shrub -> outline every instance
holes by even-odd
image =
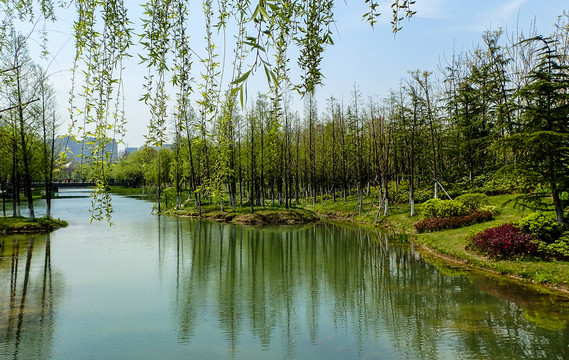
[[[398,185],[393,181],[388,183],[388,191],[390,195],[391,200],[395,203],[404,203],[408,202],[409,198],[408,192],[409,184],[406,180],[402,180]]]
[[[560,260],[565,259],[569,259],[569,237],[563,237],[546,246],[546,251],[547,255]]]
[[[414,194],[414,198],[416,202],[421,203],[428,200],[433,198],[434,194],[434,192],[432,188],[428,187],[429,188],[424,188],[416,189]]]
[[[491,180],[486,182],[480,189],[480,190],[488,195],[496,195],[518,193],[522,191],[526,186],[523,177],[502,176],[498,175],[494,175],[494,176]]]
[[[471,211],[475,211],[480,209],[481,207],[489,205],[489,200],[487,194],[477,193],[473,193],[469,194],[465,194],[461,195],[454,200],[462,203]]]
[[[494,258],[510,259],[522,256],[533,255],[537,253],[537,244],[535,241],[535,237],[529,234],[522,232],[511,223],[496,227],[487,229],[475,235],[471,240],[471,247]]]
[[[422,204],[421,208],[423,213],[425,217],[429,218],[436,217],[454,217],[466,215],[470,212],[468,208],[462,203],[455,200],[430,199]]]
[[[440,206],[441,199],[430,199],[421,204],[421,210],[424,216],[428,218],[434,217],[437,216],[438,210]]]
[[[569,260],[569,232],[564,232],[560,238],[549,244],[543,241],[539,240],[536,241],[538,248],[538,254],[543,257],[551,258],[559,260]]]
[[[519,220],[517,227],[523,232],[534,236],[548,244],[552,243],[561,236],[562,229],[561,225],[558,224],[555,218],[542,212],[535,212]]]
[[[501,212],[494,206],[489,205],[487,206],[483,206],[477,211],[487,211],[491,212],[494,216],[499,214]]]
[[[482,222],[491,220],[493,218],[493,214],[488,211],[479,211],[467,215],[451,217],[432,217],[421,220],[413,225],[418,233],[438,231],[463,227]]]

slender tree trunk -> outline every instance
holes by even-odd
[[[190,163],[190,192],[193,193],[195,202],[195,208],[201,216],[201,208],[200,199],[197,192],[197,183],[196,172],[194,164],[193,156],[192,139],[190,131],[190,126],[188,116],[186,113],[186,137],[188,149],[188,159]]]
[[[260,119],[261,124],[260,131],[261,129],[260,139],[261,143],[260,144],[260,167],[261,165],[260,172],[260,177],[258,186],[259,188],[258,192],[259,196],[259,202],[262,207],[266,206],[265,205],[265,189],[264,164],[265,156],[264,151],[265,153],[264,144],[264,118]]]
[[[18,105],[18,116],[20,127],[20,143],[22,154],[23,172],[24,190],[27,200],[29,214],[29,218],[31,221],[35,221],[35,216],[32,192],[32,178],[30,164],[30,153],[28,148],[28,144],[26,140],[26,130],[21,96],[20,77],[19,71],[17,69]]]
[[[158,213],[161,213],[161,169],[162,165],[161,162],[161,158],[160,149],[158,152],[158,170],[157,189],[157,193],[158,209]]]
[[[552,194],[552,198],[556,214],[557,220],[559,224],[565,224],[564,215],[564,208],[561,200],[559,194],[559,190],[556,183],[555,179],[550,179],[550,187]],[[553,158],[550,154],[548,157],[548,168],[549,166],[548,172],[553,178],[554,171]]]
[[[336,202],[336,177],[337,179],[336,170],[336,129],[334,109],[334,104],[333,102],[331,108],[332,130],[332,142],[331,147],[332,157],[331,162],[332,160],[332,172],[331,176],[332,186],[332,192],[333,202]]]
[[[554,190],[552,190],[552,195],[554,206],[556,213],[557,220],[559,224],[563,224],[565,223],[564,216],[564,209],[561,201],[559,196],[559,192],[555,185],[554,186]]]
[[[51,204],[52,200],[53,180],[53,173],[55,166],[55,121],[56,121],[54,112],[52,123],[50,147],[49,152],[49,163],[50,163],[46,178],[47,178],[46,185],[46,216],[48,219],[51,218]]]
[[[250,155],[251,153],[250,176],[250,213],[254,213],[255,190],[255,164],[254,133],[254,129],[253,118],[251,118],[250,129],[251,137],[250,135],[251,149]]]
[[[12,196],[12,216],[15,217],[20,215],[19,210],[19,192],[18,187],[19,181],[17,165],[18,164],[17,159],[17,146],[16,133],[16,129],[14,129],[13,137],[12,141],[12,172],[11,176]]]
[[[16,137],[19,132],[19,138],[21,154],[21,159],[23,166],[23,172],[24,192],[28,202],[29,218],[31,221],[35,221],[35,216],[34,209],[31,186],[32,179],[31,172],[30,156],[31,156],[26,139],[26,126],[24,116],[24,106],[22,98],[21,73],[20,72],[21,68],[19,65],[19,45],[16,45],[14,63],[15,64],[14,68],[16,79],[16,88],[17,104],[15,108],[17,109],[17,118],[16,118],[18,125],[16,125],[14,121],[13,166],[16,166],[17,143]],[[15,201],[17,205],[16,212],[19,216],[19,191],[14,193],[14,196],[18,198]]]
[[[3,183],[2,181],[2,188],[1,186],[2,192],[2,204],[3,216],[6,217],[6,204],[7,188],[5,180]]]
[[[360,183],[359,181],[358,184],[357,190],[358,198],[358,214],[361,215],[363,211],[363,188]]]

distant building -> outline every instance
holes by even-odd
[[[86,138],[80,141],[76,141],[70,136],[56,138],[56,148],[58,152],[66,151],[66,154],[71,161],[80,161],[81,156],[89,158],[93,155],[92,150],[94,146],[92,143],[96,143],[98,141],[94,138]],[[104,150],[109,156],[109,160],[113,161],[118,159],[118,148],[116,140],[111,140],[106,145]]]

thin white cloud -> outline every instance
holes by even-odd
[[[448,19],[453,17],[453,13],[452,9],[456,6],[456,0],[418,0],[414,6],[413,10],[417,12],[416,17],[428,19]]]
[[[526,3],[527,3],[527,0],[512,0],[498,7],[497,11],[493,12],[494,15],[499,18],[509,18],[513,13],[517,13],[520,8]]]
[[[481,32],[491,28],[496,29],[502,27],[515,20],[520,10],[529,0],[508,0],[510,1],[491,2],[491,6],[481,8],[479,12],[474,11],[470,13],[470,16],[466,17],[464,22],[459,27],[459,29],[468,31]]]
[[[506,23],[510,22],[517,17],[518,11],[523,7],[527,6],[528,0],[502,0],[498,1],[484,0],[417,0],[414,9],[417,13],[415,17],[432,20],[442,20],[446,22],[440,26],[445,25],[456,30],[480,32],[492,27],[499,27]]]

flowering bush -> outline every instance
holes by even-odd
[[[522,232],[512,224],[503,224],[505,225],[487,229],[475,235],[471,240],[471,247],[494,258],[510,259],[522,256],[533,255],[537,253],[538,247],[535,236]]]
[[[421,220],[413,225],[418,233],[426,232],[439,231],[441,230],[458,228],[490,220],[494,217],[491,211],[478,211],[467,215],[448,217],[432,217]]]

